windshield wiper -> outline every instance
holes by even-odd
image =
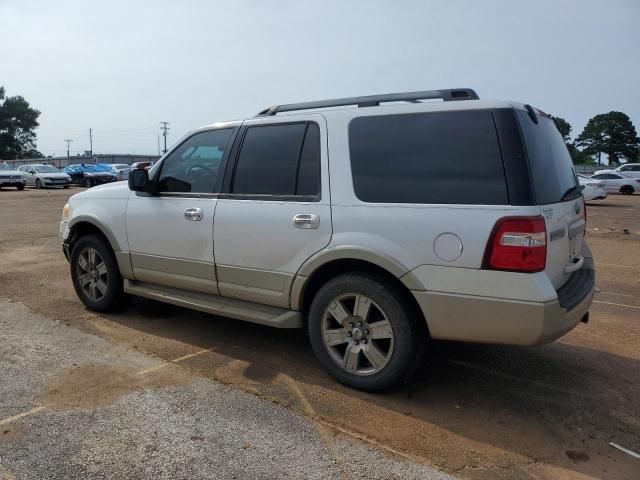
[[[577,197],[582,191],[585,187],[584,185],[575,185],[571,187],[563,194],[560,201],[564,201],[573,198]]]

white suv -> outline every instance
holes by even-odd
[[[587,319],[595,282],[592,257],[584,240],[585,206],[571,160],[552,118],[528,105],[499,101],[481,101],[470,88],[361,97],[270,107],[249,120],[213,124],[186,135],[150,170],[132,169],[127,184],[105,185],[74,195],[64,209],[60,232],[77,294],[87,307],[100,312],[114,308],[127,293],[228,317],[283,328],[307,327],[315,356],[335,379],[352,387],[372,391],[387,388],[408,377],[430,339],[534,346],[556,339]]]

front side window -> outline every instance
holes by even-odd
[[[187,139],[178,147],[163,161],[158,182],[158,192],[196,193],[213,193],[220,164],[233,130],[227,129],[205,131],[197,133]]]
[[[441,112],[361,117],[354,119],[349,125],[349,144],[354,190],[357,197],[364,202],[434,204],[476,204],[501,205],[509,203],[504,170],[494,122],[490,111],[475,110],[471,111]]]
[[[237,194],[286,196],[299,195],[317,195],[319,191],[320,163],[320,137],[318,124],[311,123],[302,123],[255,126],[247,128],[238,157],[231,193]]]

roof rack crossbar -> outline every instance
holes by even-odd
[[[271,106],[259,112],[256,116],[272,116],[282,112],[354,105],[361,107],[378,106],[382,103],[389,102],[399,102],[404,101],[414,103],[420,100],[435,99],[441,99],[445,101],[474,100],[480,99],[474,89],[466,88],[460,88],[458,89],[448,89],[424,91],[384,94],[316,101]]]

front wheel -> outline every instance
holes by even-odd
[[[316,294],[309,311],[308,327],[311,344],[317,358],[332,377],[347,386],[366,391],[380,391],[391,387],[410,376],[419,359],[425,340],[417,323],[417,317],[405,295],[400,289],[382,277],[361,273],[340,275],[326,283]]]
[[[92,182],[90,178],[86,178],[84,181],[84,184],[86,188],[91,188],[92,186]]]
[[[110,247],[101,236],[94,235],[88,235],[80,238],[74,246],[72,251],[70,264],[72,281],[77,295],[88,309],[101,312],[110,311],[120,306],[124,298],[123,287],[123,280],[120,274],[114,254]]]
[[[41,189],[42,188],[42,184],[40,179],[36,179],[36,180],[35,184],[37,189]]]
[[[620,193],[626,195],[630,195],[634,193],[634,188],[628,185],[626,185],[622,187],[621,186]]]
[[[17,187],[16,187],[19,191],[23,191],[25,189],[25,185],[23,184],[21,185],[17,185]]]

